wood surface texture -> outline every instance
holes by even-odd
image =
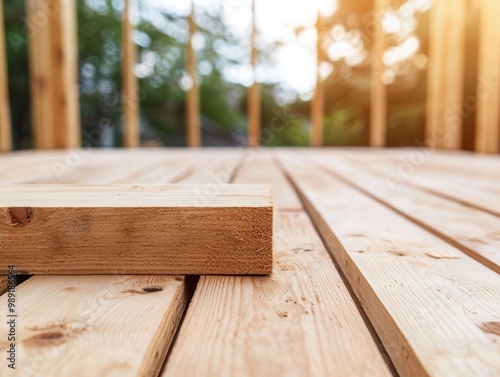
[[[407,376],[491,376],[500,374],[500,344],[498,340],[498,321],[500,317],[500,276],[442,240],[335,177],[323,173],[313,162],[295,154],[283,152],[279,159],[299,191],[311,217],[369,317],[400,375]]]
[[[187,299],[183,277],[179,276],[86,276],[34,276],[16,288],[17,306],[17,367],[14,375],[7,367],[4,358],[0,362],[0,376],[143,376],[155,376],[160,368],[184,309]],[[4,356],[8,348],[7,338],[0,339],[0,351]],[[0,334],[8,334],[7,321],[0,321]],[[0,297],[0,307],[7,308],[7,294]]]
[[[276,206],[276,248],[273,274],[267,277],[252,277],[202,276],[188,310],[163,376],[197,375],[196,376],[358,376],[374,374],[380,376],[390,375],[389,368],[385,363],[359,312],[307,215],[283,174],[269,157],[258,153],[244,163],[235,176],[235,183],[258,182],[272,183],[276,198],[283,198]],[[196,355],[196,362],[191,358]]]
[[[73,298],[80,303],[77,314],[79,318],[89,312],[97,312],[85,323],[101,321],[99,326],[88,327],[83,331],[72,331],[70,339],[80,345],[76,348],[67,347],[51,348],[53,335],[49,334],[47,341],[38,347],[36,351],[25,355],[20,362],[19,369],[27,376],[55,376],[51,366],[55,354],[61,366],[68,360],[73,374],[84,376],[107,376],[111,375],[128,376],[156,376],[164,360],[166,351],[173,338],[186,304],[186,282],[182,276],[172,277],[179,286],[177,293],[168,300],[158,288],[166,289],[157,283],[169,277],[151,275],[131,277],[131,291],[119,296],[120,305],[106,304],[117,296],[117,288],[124,286],[124,276],[108,276],[105,281],[97,279],[96,284],[103,286],[97,291],[80,289]],[[111,176],[104,182],[112,182],[113,178],[131,183],[145,176],[149,183],[159,183],[172,182],[188,174],[194,180],[197,172],[201,172],[199,183],[212,183],[206,172],[217,162],[217,169],[222,168],[220,151],[209,151],[213,158],[200,160],[205,154],[191,155],[182,151],[136,150],[116,151],[93,151],[71,165],[73,177],[84,178],[92,183],[103,181],[105,175]],[[65,290],[54,289],[61,284],[61,276],[36,276],[36,283],[29,286],[30,297],[43,297],[50,293],[53,300],[51,305],[40,305],[38,301],[31,305],[23,305],[23,312],[32,314],[23,324],[24,328],[38,330],[41,322],[45,324],[44,318],[60,320],[64,328],[65,318],[71,318],[63,307],[60,312],[57,302],[65,301]],[[19,152],[0,159],[0,164],[5,163],[11,167],[35,167],[42,172],[33,182],[45,182],[54,178],[50,166],[53,162],[68,163],[68,152],[27,153]],[[230,174],[237,168],[238,162],[245,158],[246,152],[224,152],[224,172]],[[131,169],[128,175],[122,171],[115,175],[114,170],[130,163],[153,158],[163,163],[167,169],[161,169],[157,163],[144,165],[140,171]],[[150,360],[143,362],[139,369],[135,366],[123,372],[122,366],[130,367],[131,363],[125,364],[121,351],[130,356],[132,352]],[[65,288],[85,284],[85,279],[92,281],[95,276],[64,276]],[[87,354],[100,358],[99,352],[95,353],[96,343],[106,354],[97,367],[86,357],[79,356]],[[136,329],[145,329],[145,322],[160,324],[148,328],[148,334],[139,341]],[[7,370],[2,361],[0,365],[0,377]],[[90,167],[99,168],[97,177],[93,177],[93,171]],[[0,180],[7,171],[0,168]],[[134,364],[141,363],[134,357]],[[108,336],[111,331],[116,336]],[[138,284],[138,279],[145,284]],[[63,371],[60,375],[69,374]],[[89,335],[90,328],[94,330]]]
[[[80,188],[84,185],[127,186],[157,189],[173,183],[182,186],[198,184],[210,193],[228,184],[270,184],[274,192],[274,271],[268,276],[201,276],[196,287],[181,275],[36,275],[18,285],[18,373],[27,376],[75,375],[80,376],[174,376],[183,375],[220,376],[248,375],[271,376],[493,376],[500,375],[500,278],[498,273],[499,223],[497,211],[500,162],[498,157],[428,149],[373,149],[361,148],[311,149],[169,149],[88,150],[21,152],[0,155],[0,185],[4,190],[16,184],[15,195],[42,202],[53,186]],[[9,376],[5,358],[0,361],[0,376]],[[0,352],[6,353],[6,338],[0,338]],[[176,197],[177,204],[187,204],[185,197]],[[0,323],[0,333],[7,332],[7,323]],[[6,294],[0,297],[0,307],[5,307]],[[0,292],[6,276],[0,276]],[[0,190],[0,204],[6,196]]]
[[[154,274],[269,274],[272,268],[273,228],[273,207],[271,189],[265,185],[218,185],[215,190],[205,185],[176,185],[153,186],[105,185],[95,186],[67,185],[37,185],[35,191],[32,185],[0,185],[0,259],[16,266],[18,272],[42,274]],[[6,266],[0,266],[0,272],[6,272]]]
[[[323,166],[333,174],[340,177],[370,195],[444,239],[494,271],[500,274],[500,219],[490,214],[469,206],[402,184],[392,187],[376,170],[364,169],[343,158],[329,154],[327,159],[323,158],[323,154],[318,153],[314,157],[318,164]]]

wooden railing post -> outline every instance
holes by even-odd
[[[461,149],[462,126],[463,121],[462,114],[464,89],[465,33],[466,22],[465,18],[466,6],[465,0],[435,0],[434,4],[430,11],[430,23],[429,58],[426,134],[427,142],[433,147],[452,149]]]
[[[248,145],[252,147],[260,146],[261,134],[260,136],[261,129],[260,118],[261,114],[260,93],[260,89],[256,75],[256,70],[258,54],[255,41],[256,37],[256,14],[255,10],[256,4],[256,0],[252,0],[252,23],[251,46],[251,62],[253,73],[253,82],[248,92]]]
[[[386,47],[386,37],[382,25],[383,14],[388,10],[388,0],[375,0],[374,5],[374,36],[372,52],[372,69],[370,99],[371,106],[370,115],[370,133],[369,142],[370,146],[381,147],[385,146],[386,142],[387,110],[387,91],[385,83],[382,80],[384,69],[383,55]]]
[[[3,0],[0,0],[0,152],[12,150],[12,144],[11,125],[8,93],[7,76],[7,62],[6,53],[4,24],[3,5]]]
[[[186,70],[191,80],[191,86],[188,90],[186,108],[187,130],[187,145],[191,147],[199,147],[201,144],[201,130],[200,107],[199,92],[197,68],[196,52],[192,43],[192,39],[196,31],[196,25],[194,11],[194,0],[193,0],[190,15],[188,16],[189,34],[186,49]]]
[[[79,105],[78,68],[76,32],[76,0],[27,0],[30,75],[32,96],[32,119],[35,137],[35,145],[39,148],[75,148],[80,146],[81,141]]]
[[[496,0],[480,0],[479,42],[478,81],[476,93],[477,118],[475,147],[476,151],[486,153],[498,153],[500,149],[499,141],[500,137],[500,1]]]
[[[317,59],[316,70],[316,85],[311,104],[311,134],[310,145],[316,147],[324,145],[324,131],[323,127],[324,117],[324,85],[320,73],[320,67],[323,60],[321,33],[321,18],[319,10],[318,11],[316,26],[317,35],[316,52]]]
[[[124,127],[123,142],[125,147],[133,148],[140,146],[139,108],[138,99],[139,95],[137,78],[134,72],[134,68],[136,60],[136,46],[133,40],[133,29],[130,18],[130,0],[125,0],[122,21],[122,46],[123,51],[122,70],[123,89],[122,94],[122,99],[124,107]]]

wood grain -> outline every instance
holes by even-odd
[[[275,197],[288,198],[279,202],[277,211],[275,264],[273,274],[267,277],[228,277],[202,276],[165,369],[163,376],[195,375],[200,376],[305,376],[336,375],[340,376],[371,375],[390,375],[387,367],[346,288],[305,212],[297,208],[300,202],[290,194],[291,188],[270,158],[259,154],[245,162],[236,175],[235,182],[239,183],[248,181],[274,183]],[[269,171],[280,174],[272,181],[268,180]],[[192,362],[192,354],[197,354],[196,363]]]
[[[315,157],[318,164],[324,166],[331,172],[384,203],[413,221],[442,238],[497,273],[500,273],[500,221],[497,217],[468,206],[402,184],[393,189],[383,177],[367,166],[363,170],[358,166],[354,166],[344,159],[333,156],[329,154],[328,159]]]
[[[273,208],[271,190],[264,185],[219,185],[214,189],[205,185],[123,186],[37,185],[35,198],[32,185],[0,185],[0,258],[24,273],[53,274],[137,273],[204,274],[269,274],[272,268],[272,246]],[[6,266],[0,266],[0,272],[5,272]]]
[[[34,314],[22,322],[23,326],[39,333],[45,329],[39,328],[40,324],[53,323],[57,325],[69,318],[69,323],[77,323],[76,330],[79,329],[80,318],[90,312],[98,312],[86,322],[99,324],[91,328],[94,332],[87,338],[88,332],[71,333],[71,340],[77,339],[75,343],[82,346],[57,348],[51,346],[51,335],[47,340],[50,344],[38,347],[36,352],[31,352],[23,358],[19,366],[22,371],[28,368],[26,375],[66,375],[64,365],[71,369],[73,374],[84,376],[92,375],[149,376],[156,376],[165,356],[165,351],[174,337],[174,333],[179,323],[177,315],[183,312],[186,302],[185,290],[187,285],[182,277],[172,277],[181,286],[169,304],[156,283],[170,278],[159,276],[135,276],[124,291],[128,290],[121,301],[121,288],[128,277],[118,276],[108,276],[104,282],[101,277],[71,276],[37,276],[34,284],[29,287],[30,297],[41,298],[31,306],[25,305],[24,309]],[[103,151],[89,155],[97,161],[101,159],[102,169],[112,173],[115,167],[114,163],[122,158],[125,165],[133,160],[155,155],[156,151],[144,150],[140,152],[133,150]],[[168,171],[167,176],[162,169],[145,170],[149,181],[154,181],[154,170],[158,184],[163,182],[170,177],[178,177],[182,175],[188,161],[192,161],[193,156],[169,150],[161,153],[165,164],[171,167],[178,166],[182,172]],[[74,300],[78,300],[77,315],[81,306],[84,310],[75,321],[60,303],[66,303],[67,292],[63,289],[63,296],[56,287],[70,288],[81,284],[82,288],[75,292]],[[21,152],[9,157],[29,161],[44,161],[42,165],[54,158],[62,158],[66,154],[61,152],[29,153]],[[199,172],[207,161],[218,160],[220,153],[212,151],[212,159],[198,160]],[[49,291],[53,300],[48,305],[39,305]],[[57,369],[61,365],[62,373],[52,372],[53,357],[57,357]],[[105,305],[110,299],[114,299],[119,294],[120,305]],[[128,183],[132,184],[140,176],[133,170]],[[94,291],[86,284],[86,280],[80,279],[88,279],[99,287]],[[199,183],[209,183],[205,170]],[[93,169],[87,172],[87,179],[92,180]],[[97,366],[92,360],[92,355],[99,359]],[[145,294],[141,293],[141,288],[149,288]],[[40,365],[35,371],[31,370],[33,365]],[[74,329],[72,325],[61,331]],[[126,176],[120,174],[122,180],[126,180]],[[240,154],[235,152],[231,159]],[[60,278],[65,278],[63,285]],[[54,309],[61,306],[61,311]],[[165,310],[166,305],[172,309]]]
[[[500,315],[500,276],[445,242],[379,203],[339,180],[323,174],[311,164],[296,156],[283,153],[280,157],[288,173],[299,191],[315,224],[369,317],[400,375],[409,376],[447,376],[496,375],[500,373],[500,346],[498,334],[490,329],[498,327]]]
[[[180,319],[187,300],[183,276],[119,276],[34,276],[16,288],[18,322],[17,331],[17,374],[25,376],[61,376],[65,375],[84,376],[156,376]],[[0,363],[0,375],[7,375],[7,361],[3,357]],[[8,346],[5,338],[0,339],[0,352],[6,354]],[[6,321],[1,321],[0,332],[6,335],[8,330]],[[6,307],[7,295],[0,297],[0,307]]]
[[[12,142],[9,99],[8,92],[7,69],[7,62],[5,40],[4,14],[3,9],[3,0],[1,0],[0,3],[0,152],[9,151],[12,149]]]

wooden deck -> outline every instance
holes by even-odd
[[[42,151],[0,155],[0,184],[33,184],[33,196],[38,183],[121,184],[199,183],[211,190],[224,183],[268,183],[273,185],[275,204],[274,272],[269,276],[175,276],[155,275],[73,276],[33,276],[16,287],[17,311],[17,367],[14,375],[3,356],[0,362],[0,376],[306,376],[500,376],[500,157],[414,149],[350,149],[317,149],[241,150],[232,149]],[[0,321],[0,354],[8,353],[7,321]],[[0,298],[1,315],[7,316],[7,294]],[[0,290],[5,292],[6,280],[0,276]]]

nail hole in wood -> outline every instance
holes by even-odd
[[[145,292],[148,293],[158,292],[163,290],[163,288],[159,287],[147,287],[143,288],[144,293]]]

